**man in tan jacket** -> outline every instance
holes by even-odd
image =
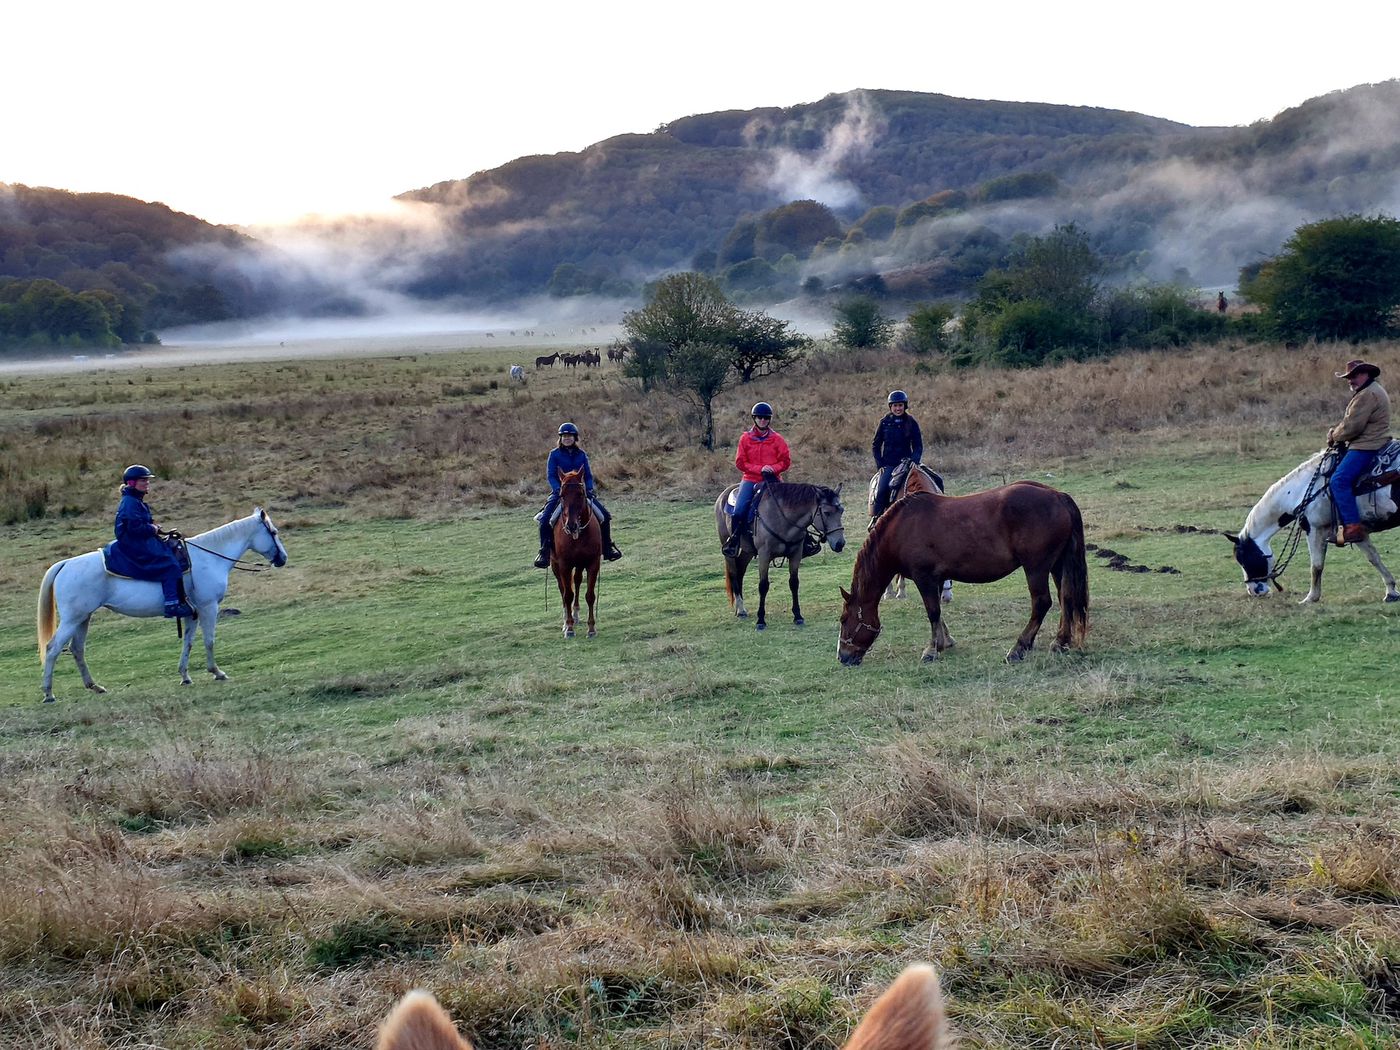
[[[1336,377],[1347,379],[1353,392],[1342,420],[1328,431],[1328,445],[1348,444],[1348,449],[1331,476],[1329,486],[1343,529],[1340,545],[1363,542],[1369,534],[1360,521],[1360,514],[1353,490],[1355,482],[1371,472],[1380,451],[1390,442],[1390,401],[1387,393],[1377,380],[1380,373],[1379,366],[1360,360],[1351,360],[1344,372],[1336,373]]]

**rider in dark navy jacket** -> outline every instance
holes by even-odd
[[[540,550],[533,564],[538,568],[549,568],[553,537],[553,516],[560,500],[560,474],[582,469],[586,495],[598,512],[604,560],[614,561],[622,557],[622,553],[611,541],[611,515],[596,497],[593,478],[587,455],[578,445],[579,429],[571,422],[565,422],[558,428],[558,443],[547,459],[547,479],[552,492],[541,514],[539,522]]]
[[[128,467],[123,474],[122,497],[114,521],[115,543],[108,548],[108,567],[114,572],[137,579],[157,581],[161,583],[164,598],[164,617],[193,617],[194,613],[179,597],[179,584],[182,571],[177,555],[162,541],[165,534],[155,522],[152,512],[145,502],[150,480],[156,476],[144,466],[139,464]]]
[[[889,413],[880,420],[872,445],[872,453],[880,474],[871,519],[878,518],[888,506],[892,471],[907,458],[916,464],[921,462],[923,443],[920,429],[916,420],[908,414],[908,396],[903,390],[894,390],[888,396]]]

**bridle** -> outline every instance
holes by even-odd
[[[850,636],[844,634],[840,635],[840,644],[856,648],[860,647],[855,639],[863,629],[871,634],[870,640],[863,648],[867,650],[872,646],[878,638],[882,630],[881,626],[864,622],[862,606],[856,605],[855,612],[857,623]]]
[[[770,493],[766,503],[771,504],[782,520],[787,531],[797,530],[800,538],[794,539],[779,533],[765,520],[761,505],[757,518],[757,523],[762,525],[768,533],[780,542],[790,547],[801,543],[800,535],[805,532],[813,534],[815,539],[824,543],[830,531],[837,531],[827,527],[827,517],[829,505],[819,493],[809,524],[804,525],[789,517],[775,493]],[[844,507],[837,498],[830,510],[839,515],[844,513]]]
[[[575,479],[561,484],[561,500],[566,489],[576,489],[583,495],[583,513],[571,522],[571,516],[567,505],[561,517],[561,524],[566,534],[575,541],[579,540],[583,531],[592,520],[591,507],[586,494],[583,490],[583,483],[579,480]]]
[[[187,546],[232,563],[232,568],[239,571],[257,573],[279,566],[275,559],[279,553],[277,540],[278,531],[272,524],[264,511],[260,516],[260,522],[267,530],[273,541],[274,557],[270,559],[271,564],[244,563],[240,558],[231,557],[196,543],[186,538],[181,537],[182,542]]]

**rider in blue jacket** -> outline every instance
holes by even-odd
[[[923,443],[920,429],[916,420],[908,414],[908,396],[902,389],[890,392],[888,399],[889,411],[880,421],[872,446],[872,453],[880,474],[871,519],[877,519],[889,505],[891,476],[893,471],[903,460],[908,459],[917,464],[921,462]]]
[[[539,521],[540,551],[533,564],[538,568],[549,568],[552,550],[553,532],[553,516],[560,500],[560,474],[582,469],[586,495],[599,515],[604,560],[616,561],[624,555],[611,540],[611,515],[596,497],[593,478],[587,455],[578,445],[579,429],[571,422],[565,422],[559,426],[557,447],[550,453],[547,462],[547,479],[551,489],[551,494],[541,513]]]
[[[109,558],[109,567],[122,575],[161,582],[164,599],[163,613],[165,617],[194,617],[193,610],[180,598],[179,587],[182,569],[176,554],[166,545],[162,538],[167,534],[155,523],[153,515],[145,501],[150,482],[155,476],[146,466],[137,464],[129,467],[123,473],[122,498],[115,516],[114,529],[116,542],[113,547],[118,555],[116,559]]]

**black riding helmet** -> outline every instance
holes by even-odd
[[[897,403],[904,403],[907,409],[908,403],[908,396],[904,390],[894,390],[888,395],[887,403],[891,406]]]
[[[138,464],[133,464],[125,469],[123,473],[122,480],[124,484],[130,484],[131,482],[145,478],[154,478],[157,476],[152,472],[146,466]]]
[[[571,435],[577,438],[579,435],[579,430],[575,424],[571,422],[565,422],[558,427],[558,436]]]

